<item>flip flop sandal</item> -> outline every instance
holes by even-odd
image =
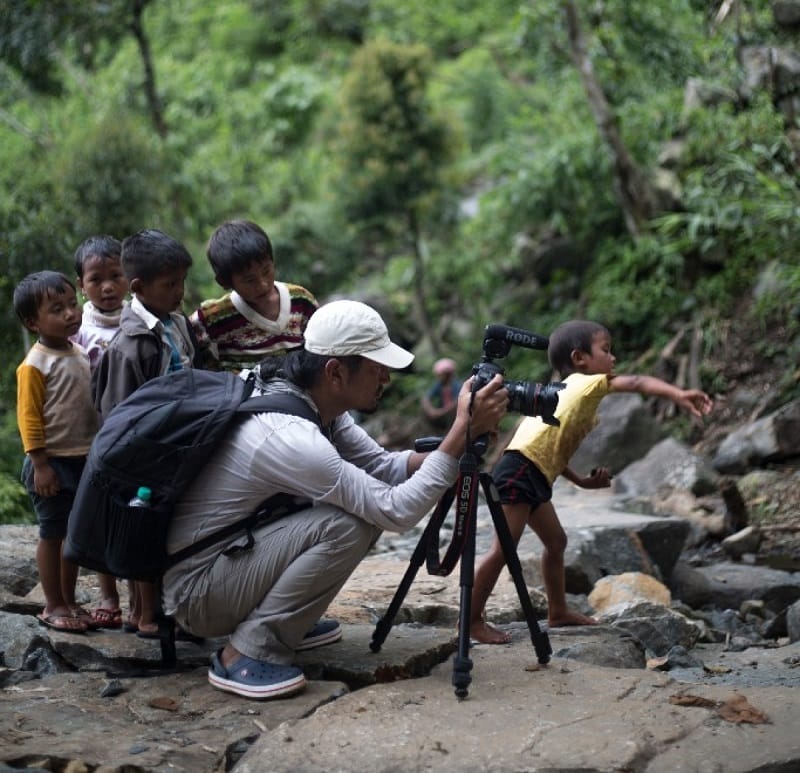
[[[86,625],[78,618],[73,615],[58,615],[54,614],[46,615],[43,613],[36,615],[40,625],[58,631],[66,633],[85,634],[87,630]]]
[[[102,627],[98,621],[87,610],[80,606],[73,606],[71,610],[73,617],[81,621],[87,630],[97,630]]]
[[[91,616],[93,621],[98,627],[106,629],[118,629],[122,627],[122,612],[120,608],[110,609],[99,607],[92,611]]]

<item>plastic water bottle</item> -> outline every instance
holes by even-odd
[[[150,488],[142,486],[137,489],[137,494],[129,501],[128,506],[131,507],[150,508],[151,502],[152,493]]]

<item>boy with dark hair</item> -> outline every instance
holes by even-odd
[[[236,372],[255,368],[264,357],[282,354],[301,345],[306,324],[317,307],[316,299],[309,291],[298,285],[276,281],[274,256],[270,239],[261,227],[247,219],[224,222],[211,235],[207,248],[207,256],[218,284],[228,292],[219,299],[205,300],[191,316],[191,321],[204,358],[204,364],[210,369]]]
[[[107,235],[98,235],[87,238],[77,248],[74,257],[74,265],[78,286],[85,299],[82,309],[83,314],[80,332],[72,339],[87,351],[92,371],[96,368],[109,342],[119,328],[120,318],[128,288],[128,283],[121,265],[121,244],[115,237]]]
[[[128,290],[128,282],[121,265],[121,243],[111,235],[95,235],[84,240],[77,248],[74,257],[74,264],[78,285],[85,299],[82,309],[83,315],[80,331],[71,339],[85,348],[89,358],[91,373],[96,369],[110,341],[119,329],[121,315]],[[98,626],[106,628],[120,628],[122,624],[122,613],[120,609],[116,578],[99,572],[98,577],[101,594],[99,605],[92,612],[92,619]]]
[[[192,263],[191,256],[184,246],[159,230],[148,229],[128,237],[122,242],[121,261],[132,297],[130,304],[122,311],[119,332],[111,342],[95,374],[93,383],[96,407],[103,417],[144,382],[171,371],[193,366],[196,352],[196,343],[185,316],[180,310],[183,297],[185,280]]]
[[[17,369],[17,416],[19,430],[26,456],[23,466],[22,480],[28,492],[39,522],[39,540],[36,553],[37,565],[45,599],[45,608],[38,617],[41,624],[64,632],[83,633],[93,625],[91,616],[75,602],[78,566],[61,558],[62,545],[74,496],[91,442],[97,430],[97,416],[91,401],[89,360],[84,349],[69,339],[80,329],[81,313],[74,285],[60,272],[42,271],[26,276],[15,289],[13,299],[14,310],[27,329],[39,337]]]
[[[567,385],[558,394],[558,406],[554,414],[561,426],[554,427],[544,423],[540,417],[525,417],[492,472],[511,534],[517,544],[527,523],[543,542],[542,571],[548,603],[548,623],[551,627],[596,624],[594,619],[569,610],[566,600],[564,562],[567,538],[551,500],[553,483],[560,474],[582,488],[601,488],[611,485],[607,468],[594,469],[588,476],[581,476],[567,465],[584,438],[597,423],[597,411],[602,398],[613,392],[632,392],[669,399],[698,419],[712,411],[713,403],[705,392],[695,389],[683,389],[651,376],[614,374],[615,357],[611,353],[611,335],[604,326],[591,321],[573,320],[560,325],[550,336],[548,354],[551,365]],[[476,568],[471,603],[471,637],[479,642],[495,644],[508,642],[511,636],[487,624],[483,618],[486,603],[505,563],[501,546],[495,536],[492,546]]]
[[[119,331],[109,344],[93,379],[95,405],[104,420],[114,407],[147,381],[170,372],[194,366],[196,343],[187,319],[180,309],[183,298],[185,280],[193,259],[184,246],[159,230],[147,229],[128,237],[122,242],[121,261],[132,297],[131,302],[122,310]],[[156,620],[157,592],[155,584],[137,581],[128,628],[137,628],[140,637],[157,637],[160,629]]]

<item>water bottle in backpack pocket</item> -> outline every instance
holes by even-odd
[[[134,508],[147,508],[151,507],[152,492],[151,489],[145,486],[140,486],[137,491],[137,494],[129,501],[128,506]]]

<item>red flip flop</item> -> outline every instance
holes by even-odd
[[[122,611],[120,608],[110,609],[99,607],[91,611],[91,617],[93,621],[98,627],[106,629],[118,629],[122,627]]]

